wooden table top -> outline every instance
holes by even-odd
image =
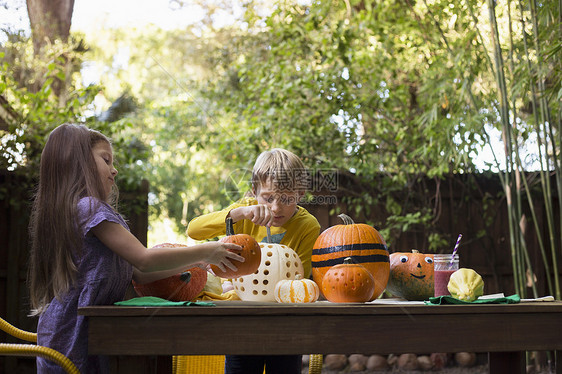
[[[448,352],[502,352],[532,350],[562,350],[562,302],[530,302],[515,304],[427,305],[417,303],[397,304],[341,304],[325,302],[306,304],[288,304],[230,301],[216,301],[214,306],[156,307],[106,306],[80,307],[79,314],[89,317],[89,350],[93,354],[139,355],[213,354],[254,354],[359,353],[368,354]]]

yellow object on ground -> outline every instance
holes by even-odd
[[[18,344],[0,343],[0,355],[9,356],[30,357],[40,357],[54,361],[68,373],[73,374],[80,374],[79,370],[76,367],[66,356],[55,350],[47,347],[39,346],[35,344]],[[9,334],[19,339],[34,343],[37,343],[37,334],[19,329],[1,318],[0,319],[0,329]]]
[[[225,356],[221,355],[199,355],[195,356],[173,356],[173,374],[224,374],[224,370]],[[321,374],[323,363],[323,354],[311,354],[309,362],[309,374]]]
[[[194,355],[192,356],[173,356],[173,374],[224,374],[225,355]]]

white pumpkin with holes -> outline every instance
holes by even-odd
[[[262,252],[261,263],[256,273],[233,279],[232,280],[233,286],[239,298],[245,301],[276,301],[275,296],[275,288],[278,282],[282,280],[291,280],[295,279],[297,275],[304,276],[304,271],[302,263],[297,253],[292,249],[282,244],[266,243],[259,243]]]
[[[275,287],[275,298],[278,303],[311,303],[318,300],[320,293],[318,285],[312,279],[303,279],[299,273],[294,280],[280,280]]]

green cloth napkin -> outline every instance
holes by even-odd
[[[515,294],[510,296],[504,297],[484,299],[478,299],[470,302],[457,299],[451,296],[430,297],[429,301],[425,301],[425,305],[436,305],[459,304],[514,304],[520,302],[520,298],[518,294]]]
[[[173,306],[215,306],[215,304],[211,302],[206,302],[198,301],[194,302],[190,301],[181,301],[177,302],[151,296],[144,297],[140,297],[134,298],[127,300],[113,303],[116,305],[123,306],[154,306],[158,307]]]

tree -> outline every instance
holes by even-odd
[[[556,269],[561,246],[556,232],[549,174],[554,172],[559,195],[562,190],[560,174],[560,87],[561,65],[560,10],[552,3],[538,3],[532,0],[516,4],[469,0],[453,4],[448,1],[318,2],[303,6],[291,1],[279,1],[271,16],[263,17],[248,6],[245,19],[248,28],[219,30],[215,35],[228,34],[228,44],[206,54],[216,73],[202,92],[213,105],[213,117],[219,122],[232,124],[220,143],[223,156],[248,154],[247,150],[281,146],[288,147],[305,157],[309,164],[336,169],[357,181],[348,202],[367,214],[372,202],[382,198],[388,214],[386,237],[391,238],[407,228],[426,227],[439,215],[439,196],[429,198],[423,190],[392,196],[402,186],[413,186],[422,175],[433,177],[436,183],[446,174],[475,171],[474,154],[491,145],[494,131],[501,131],[505,151],[503,164],[498,153],[488,167],[500,172],[509,208],[513,265],[517,292],[526,293],[525,280],[534,278],[525,247],[526,220],[534,221],[536,234],[540,235],[536,217],[524,215],[523,203],[532,204],[532,177],[528,179],[523,173],[531,164],[520,154],[536,140],[541,179],[548,220],[550,260],[542,247],[545,267]],[[555,270],[550,292],[560,297],[559,281]],[[434,235],[429,247],[438,248],[440,234]],[[244,145],[234,148],[229,145],[242,141]],[[387,178],[375,178],[382,172]]]
[[[54,59],[60,67],[62,74],[56,76],[52,86],[54,94],[58,97],[61,104],[65,101],[70,82],[69,81],[72,72],[79,69],[79,61],[73,60],[73,55],[63,48],[59,48],[68,44],[73,10],[74,6],[74,0],[26,0],[32,35],[34,53],[37,59],[47,61]],[[74,51],[81,51],[82,47],[81,42],[75,44]],[[41,85],[43,81],[39,80],[35,88]]]
[[[74,0],[26,0],[33,40],[34,50],[36,54],[40,54],[42,48],[49,44],[53,44],[56,40],[60,40],[65,43],[68,41],[74,5]]]
[[[84,53],[86,49],[81,35],[75,34],[69,37],[70,22],[74,1],[37,1],[29,0],[28,5],[33,32],[32,39],[21,30],[3,29],[5,40],[0,47],[0,91],[2,108],[9,111],[8,115],[2,115],[0,131],[0,169],[12,173],[26,175],[32,184],[38,176],[40,156],[48,133],[57,126],[65,122],[84,123],[113,138],[115,147],[122,150],[116,155],[116,159],[124,168],[122,173],[125,191],[138,189],[142,178],[139,165],[147,158],[146,147],[132,135],[127,137],[122,136],[133,125],[130,121],[122,119],[121,115],[114,115],[101,119],[85,113],[91,111],[93,99],[99,94],[101,87],[93,85],[84,88],[78,74],[72,74],[79,71]],[[12,186],[3,186],[3,192]],[[116,105],[126,100],[117,100]]]
[[[426,248],[433,250],[456,239],[456,233],[441,233],[432,225],[440,215],[440,195],[427,196],[422,180],[428,175],[438,186],[443,176],[484,170],[500,172],[512,208],[512,239],[517,247],[522,204],[532,200],[524,194],[538,185],[522,177],[532,164],[516,153],[532,146],[532,139],[548,139],[540,149],[546,157],[542,161],[544,177],[559,165],[560,81],[560,12],[552,2],[538,4],[532,1],[497,3],[482,0],[446,1],[325,1],[309,2],[279,1],[266,13],[253,2],[246,2],[242,20],[219,27],[209,18],[184,30],[166,31],[148,28],[134,34],[128,29],[108,36],[94,52],[95,58],[112,67],[103,81],[108,104],[127,91],[139,102],[139,109],[131,116],[143,142],[150,145],[155,154],[149,166],[159,209],[176,219],[180,230],[185,219],[226,205],[234,196],[232,172],[249,168],[259,152],[278,145],[293,150],[315,169],[337,170],[351,180],[345,203],[361,217],[370,217],[371,206],[384,211],[386,219],[383,226],[389,241],[406,231],[419,230],[426,238]],[[496,132],[503,134],[505,164],[497,152],[493,161],[477,166],[473,157],[491,144]],[[113,65],[113,56],[120,54],[128,57],[124,67]],[[517,252],[515,269],[525,269],[524,252]],[[555,240],[548,245],[559,252],[560,243]]]

